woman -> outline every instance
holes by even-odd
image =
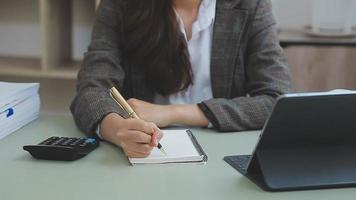
[[[290,89],[290,80],[285,58],[277,40],[275,22],[272,15],[270,0],[103,0],[97,14],[97,18],[93,31],[91,44],[85,56],[84,63],[79,75],[78,93],[71,107],[76,122],[80,129],[89,134],[97,133],[104,139],[121,147],[129,157],[144,157],[148,155],[162,135],[158,127],[164,127],[175,124],[213,128],[220,131],[237,131],[261,128],[270,112],[277,97]],[[108,90],[113,86],[117,87],[142,120],[124,119],[127,114],[110,98]]]

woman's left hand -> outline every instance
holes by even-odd
[[[154,104],[140,100],[132,98],[127,101],[128,103],[133,109],[139,117],[145,121],[149,122],[153,122],[155,124],[159,127],[166,127],[172,124],[173,119],[174,115],[174,109],[173,105],[160,105]]]

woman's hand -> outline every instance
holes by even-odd
[[[139,119],[124,119],[119,115],[115,113],[111,113],[102,120],[100,128],[100,132],[103,138],[108,141],[121,147],[127,156],[133,158],[137,158],[146,157],[149,155],[153,148],[157,146],[159,141],[163,135],[159,128],[155,124]]]
[[[172,124],[173,123],[174,111],[172,110],[173,106],[171,105],[158,105],[136,99],[129,99],[127,102],[133,109],[140,118],[146,121],[151,122],[155,124],[159,127],[166,127]]]

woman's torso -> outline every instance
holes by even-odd
[[[155,93],[154,99],[154,103],[159,104],[190,104],[199,103],[205,100],[211,99],[213,97],[211,83],[210,65],[214,23],[216,6],[216,0],[202,0],[198,13],[196,21],[193,24],[191,37],[188,41],[186,30],[185,32],[185,25],[181,16],[176,12],[180,30],[183,34],[187,43],[187,47],[189,52],[193,78],[193,83],[186,90],[167,96],[160,95],[159,93]]]

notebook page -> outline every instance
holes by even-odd
[[[195,147],[191,139],[186,130],[163,130],[164,136],[160,142],[165,151],[166,151],[167,155],[163,154],[158,148],[154,148],[151,153],[147,158],[129,158],[130,162],[134,164],[135,163],[157,163],[178,162],[182,162],[201,161],[203,156],[201,156]]]

